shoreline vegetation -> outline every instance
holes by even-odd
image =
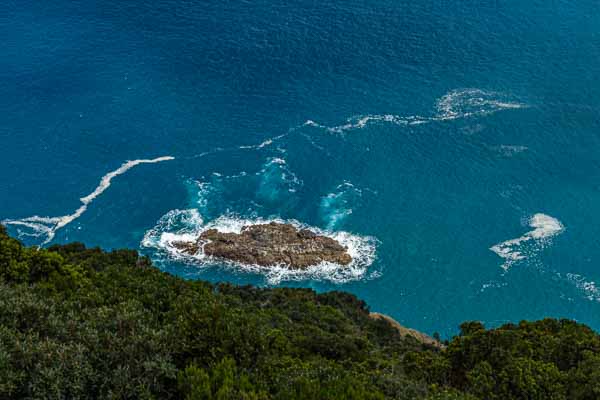
[[[446,345],[440,340],[432,337],[424,333],[411,328],[404,327],[398,322],[394,319],[388,315],[376,312],[370,312],[369,316],[376,320],[384,320],[397,330],[400,335],[404,337],[409,336],[415,339],[422,344],[432,346],[441,349],[445,349]]]
[[[97,399],[237,399],[257,400],[276,399],[437,399],[600,399],[600,336],[589,327],[570,320],[545,319],[488,329],[476,321],[462,323],[459,334],[444,343],[401,325],[388,316],[370,311],[366,303],[346,292],[317,293],[311,289],[263,288],[185,280],[160,271],[134,250],[105,251],[75,243],[39,249],[22,245],[0,225],[0,399]]]

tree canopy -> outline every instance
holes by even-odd
[[[134,399],[446,399],[600,399],[600,337],[588,327],[572,321],[550,319],[506,325],[489,331],[478,322],[463,323],[460,333],[442,349],[424,344],[411,337],[403,337],[387,320],[370,318],[368,305],[351,294],[340,292],[318,293],[308,289],[261,288],[183,280],[157,270],[148,259],[131,250],[105,251],[75,243],[43,249],[25,247],[0,227],[0,398],[60,399],[95,398]]]

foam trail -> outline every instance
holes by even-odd
[[[348,119],[346,124],[330,127],[322,125],[310,120],[306,121],[304,125],[322,128],[331,133],[343,133],[347,131],[361,129],[371,124],[384,122],[396,125],[400,125],[404,126],[425,123],[431,120],[419,116],[405,117],[390,114],[380,115],[373,115],[358,116]]]
[[[21,219],[6,219],[1,222],[5,225],[12,225],[24,227],[30,229],[32,233],[18,232],[22,235],[39,237],[46,236],[46,238],[41,245],[49,243],[54,237],[57,231],[69,224],[81,216],[92,202],[106,190],[110,187],[112,179],[126,172],[137,165],[157,163],[175,159],[169,155],[152,159],[140,159],[125,162],[117,169],[108,173],[102,177],[99,184],[94,191],[84,197],[80,198],[82,205],[71,214],[57,217],[46,217],[34,216]]]
[[[524,104],[512,101],[501,93],[495,92],[489,92],[479,89],[464,89],[454,90],[441,97],[436,103],[437,114],[433,120],[450,120],[467,117],[488,115],[498,111],[509,109],[517,109],[527,107]]]
[[[506,157],[511,157],[517,154],[519,154],[528,150],[529,149],[527,146],[517,145],[500,145],[498,146],[492,146],[491,148]]]
[[[584,294],[585,298],[592,301],[600,302],[600,289],[594,281],[591,281],[581,275],[572,273],[567,273],[567,280],[571,283]]]
[[[229,152],[239,150],[258,150],[272,146],[272,145],[291,134],[295,131],[307,125],[305,124],[307,123],[289,128],[287,132],[270,138],[268,138],[259,143],[255,144],[244,145],[229,147],[216,147],[211,150],[196,154],[185,157],[179,157],[185,159],[194,159],[201,158],[210,154],[217,154],[223,152]]]
[[[324,129],[331,133],[343,133],[348,131],[362,129],[372,124],[385,123],[402,126],[419,125],[433,122],[453,120],[477,116],[483,116],[504,110],[525,108],[527,105],[512,100],[502,93],[485,91],[480,89],[469,88],[453,90],[447,93],[436,101],[436,114],[429,116],[422,116],[418,115],[406,116],[391,114],[375,114],[354,116],[346,120],[345,124],[334,126],[327,126],[309,119],[302,125]]]
[[[283,134],[270,138],[269,138],[258,144],[254,145],[244,145],[237,147],[240,149],[261,149],[267,147],[271,145],[276,141],[283,138],[289,134],[289,132],[284,134]]]
[[[434,114],[429,116],[414,115],[406,116],[391,114],[372,114],[349,117],[344,124],[333,126],[328,126],[309,119],[299,125],[289,128],[285,133],[266,139],[259,143],[225,148],[218,147],[208,151],[186,157],[186,159],[193,159],[216,153],[240,150],[254,150],[266,148],[287,137],[296,131],[306,127],[322,129],[330,133],[341,134],[354,130],[359,130],[371,125],[384,123],[402,126],[411,126],[458,119],[476,116],[483,116],[504,110],[526,108],[527,105],[510,99],[507,95],[497,92],[470,88],[453,90],[436,100]],[[309,139],[310,143],[320,149],[324,149]]]
[[[522,245],[533,240],[539,246],[543,247],[554,236],[561,233],[565,228],[558,219],[538,212],[529,219],[529,226],[534,229],[515,239],[508,240],[493,246],[489,249],[505,260],[502,268],[506,271],[516,262],[527,258],[527,256],[523,251]]]

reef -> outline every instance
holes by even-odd
[[[322,262],[329,262],[344,265],[352,263],[352,258],[348,253],[348,249],[332,238],[318,234],[308,229],[299,229],[290,224],[273,222],[265,224],[250,225],[243,227],[239,233],[220,232],[216,228],[203,231],[195,242],[178,242],[173,245],[185,253],[194,255],[201,251],[205,255],[248,265],[270,266],[279,265],[286,266],[293,269],[304,269]]]

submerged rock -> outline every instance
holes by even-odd
[[[212,228],[203,232],[195,242],[179,242],[173,244],[182,251],[191,254],[196,254],[202,249],[205,255],[216,257],[249,265],[271,266],[276,265],[283,265],[297,269],[304,269],[312,265],[316,265],[322,262],[330,262],[343,265],[347,265],[352,262],[352,257],[347,253],[347,249],[334,239],[320,235],[306,229],[298,229],[290,224],[272,222],[267,224],[250,225],[243,228],[240,233],[224,233]]]

